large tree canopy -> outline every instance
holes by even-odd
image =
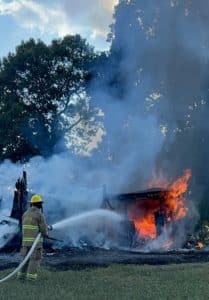
[[[41,41],[35,41],[32,39],[18,46],[15,54],[10,54],[1,61],[0,68],[0,111],[1,115],[0,124],[0,159],[10,158],[14,161],[35,155],[47,155],[51,153],[56,145],[65,133],[77,128],[76,134],[81,137],[85,134],[83,128],[89,126],[89,134],[94,134],[94,127],[91,120],[93,112],[90,106],[86,92],[86,86],[89,76],[88,65],[95,56],[93,48],[83,39],[78,35],[73,36],[67,36],[63,39],[59,40],[55,40],[48,46]]]

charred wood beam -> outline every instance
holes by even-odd
[[[108,195],[108,199],[122,201],[128,201],[145,200],[151,199],[153,200],[157,200],[164,199],[168,193],[168,191],[161,189],[151,189],[149,190],[148,190],[140,192],[129,193],[114,195]]]
[[[13,201],[13,205],[10,217],[14,218],[20,221],[20,225],[23,213],[26,211],[27,207],[27,197],[28,193],[27,188],[27,175],[25,171],[23,171],[23,175],[22,178],[19,178],[16,183],[15,186],[14,196]]]

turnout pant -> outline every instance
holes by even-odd
[[[28,261],[22,268],[18,274],[18,278],[25,278],[29,280],[36,280],[37,278],[38,271],[40,267],[40,261],[41,263],[43,249],[42,248],[38,248],[36,249],[35,249],[32,255]],[[31,247],[22,247],[21,250],[21,254],[24,258],[26,256],[29,251]]]

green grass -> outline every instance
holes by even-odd
[[[161,266],[146,266],[128,265],[113,265],[106,268],[87,269],[80,271],[58,271],[42,268],[38,281],[34,283],[26,282],[24,283],[14,279],[2,284],[0,288],[0,299],[5,300],[58,300],[68,300],[72,299],[81,300],[87,300],[91,299],[102,300],[120,300],[151,299],[156,300],[165,299],[170,300],[175,299],[193,299],[198,300],[205,299],[209,299],[209,262],[202,264],[192,264]],[[0,272],[1,279],[9,271]]]

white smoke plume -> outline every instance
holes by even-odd
[[[94,246],[109,248],[110,247],[119,246],[119,238],[121,234],[122,230],[122,216],[114,212],[102,209],[99,209],[88,212],[79,214],[75,216],[57,223],[52,227],[54,228],[53,233],[56,237],[57,234],[62,239],[68,244],[75,246],[81,245],[86,242]]]
[[[189,77],[180,72],[175,72],[176,68],[171,68],[167,71],[168,62],[172,62],[172,66],[176,66],[176,51],[170,53],[167,46],[161,49],[162,41],[167,45],[167,37],[171,38],[170,45],[178,44],[182,41],[181,37],[170,34],[169,27],[173,30],[173,26],[163,26],[168,21],[168,17],[161,19],[163,30],[156,40],[150,40],[152,48],[146,38],[137,48],[133,42],[133,49],[127,42],[129,35],[124,32],[124,40],[122,46],[126,50],[123,55],[120,66],[111,65],[108,61],[108,75],[117,68],[120,77],[124,77],[127,90],[122,100],[118,94],[111,93],[107,87],[92,84],[92,96],[104,109],[104,119],[106,134],[103,145],[100,145],[101,156],[108,151],[107,162],[102,161],[98,153],[87,159],[74,159],[67,153],[57,154],[46,160],[38,157],[32,159],[25,166],[18,164],[14,165],[9,162],[3,163],[0,167],[1,192],[3,199],[2,205],[5,209],[11,207],[12,188],[16,179],[23,169],[27,170],[30,192],[40,193],[45,198],[45,208],[48,219],[52,223],[79,213],[96,209],[100,207],[102,200],[102,185],[107,183],[108,189],[111,193],[120,193],[124,191],[136,191],[146,187],[146,183],[151,177],[155,164],[155,160],[162,147],[164,137],[160,129],[158,117],[155,113],[145,114],[142,110],[143,104],[147,97],[151,97],[151,100],[159,100],[163,94],[159,88],[159,95],[158,90],[154,89],[157,85],[162,73],[166,80],[161,82],[166,94],[158,108],[164,107],[163,111],[168,111],[167,99],[173,99],[171,92],[175,91],[175,101],[170,101],[172,109],[178,116],[181,109],[181,100],[185,98],[185,90],[189,95],[196,91],[196,84],[191,85]],[[69,20],[82,20],[86,26],[87,34],[93,33],[92,28],[102,36],[107,30],[105,26],[105,12],[110,12],[113,6],[113,1],[84,1],[76,1],[74,5],[69,5],[67,1],[60,1],[59,7],[56,11],[64,14],[62,19],[59,14],[56,20],[63,20],[69,33],[74,31]],[[47,27],[54,31],[59,21],[55,21],[53,26],[50,27],[55,1],[51,1],[49,13],[46,9],[49,2],[45,0],[44,4],[38,4],[34,1],[25,1],[12,1],[15,8],[6,8],[4,0],[0,2],[0,11],[8,14],[13,13],[16,19],[23,15],[23,26],[27,26],[28,20],[25,16],[25,6],[37,17],[31,26],[44,26],[41,30]],[[198,72],[192,72],[195,60],[188,59],[193,57],[190,52],[185,52],[188,63],[184,64],[182,51],[178,51],[179,61],[179,70],[185,65],[186,74],[194,77],[197,82],[201,76],[196,79]],[[179,18],[170,10],[163,10],[162,17],[170,13],[177,25]],[[139,63],[137,82],[132,83],[137,61]],[[171,83],[176,82],[175,89],[169,88],[169,78],[172,78]],[[44,10],[43,18],[39,10]],[[75,27],[76,31],[80,32],[79,26]],[[143,65],[145,72],[140,70]],[[33,8],[28,8],[29,3]],[[134,85],[139,87],[134,90]],[[108,149],[103,149],[104,144]],[[104,15],[100,16],[102,10]],[[111,23],[110,18],[107,23]]]

